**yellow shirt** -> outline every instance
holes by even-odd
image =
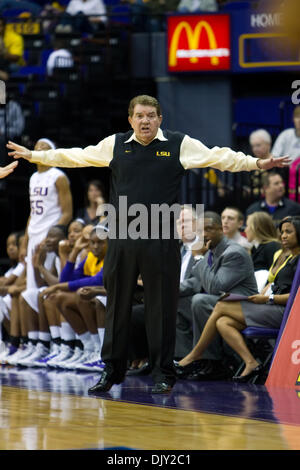
[[[213,147],[211,150],[198,140],[185,135],[182,141],[180,151],[180,161],[184,169],[211,167],[224,171],[230,171],[235,172],[257,170],[258,168],[256,163],[258,159],[240,152],[236,152],[226,147]],[[86,167],[90,166],[101,167],[108,167],[113,157],[113,153],[115,141],[115,135],[112,135],[100,141],[97,145],[84,148],[59,149],[44,151],[32,151],[32,163],[38,163],[50,166],[66,167],[70,168],[75,167]],[[167,140],[164,136],[162,130],[158,128],[156,138],[162,141]],[[138,141],[134,133],[127,141],[134,140]]]
[[[277,275],[281,269],[285,266],[288,261],[292,256],[292,254],[286,258],[276,271],[274,274],[272,271],[273,267],[276,262],[278,258],[281,254],[283,250],[281,249],[274,253],[273,261],[272,265],[269,270],[268,283],[273,283]]]
[[[20,57],[20,59],[16,63],[19,65],[24,65],[25,63],[23,58],[24,50],[24,41],[22,36],[9,28],[5,27],[4,38],[4,44],[9,54],[15,55]]]
[[[99,260],[92,252],[89,252],[87,256],[86,260],[84,264],[84,274],[87,276],[94,276],[100,271],[103,266],[104,262],[104,260],[100,261]]]

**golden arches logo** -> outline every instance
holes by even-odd
[[[185,21],[181,21],[176,27],[173,34],[171,41],[169,55],[169,66],[173,67],[177,65],[177,54],[179,39],[184,29],[187,35],[188,43],[190,50],[196,50],[200,43],[202,30],[205,30],[209,41],[209,46],[211,50],[217,49],[217,44],[214,32],[210,24],[206,21],[199,21],[196,26],[193,30],[190,24]],[[219,64],[219,58],[216,56],[211,56],[211,64],[215,66]],[[189,59],[191,63],[197,63],[199,58],[195,57],[190,57]]]

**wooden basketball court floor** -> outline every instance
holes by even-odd
[[[178,381],[169,395],[151,395],[151,377],[127,377],[123,384],[113,386],[108,393],[97,396],[88,396],[88,388],[99,380],[99,374],[91,373],[68,372],[56,370],[26,369],[1,366],[0,371],[0,450],[93,450],[97,449],[158,450],[300,450],[300,389],[267,389],[264,385],[248,384],[235,384],[231,382],[204,382]]]

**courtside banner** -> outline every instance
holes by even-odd
[[[230,31],[230,16],[226,14],[218,14],[216,15],[176,15],[168,17],[168,72],[175,72],[222,71],[230,70],[231,64]]]
[[[279,342],[265,386],[270,387],[277,386],[275,387],[294,388],[300,386],[300,287],[298,291],[289,314],[289,316]]]

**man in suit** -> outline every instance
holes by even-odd
[[[238,244],[227,239],[223,234],[221,217],[216,212],[204,212],[204,245],[200,254],[201,258],[194,267],[189,278],[183,281],[180,286],[180,295],[177,320],[175,357],[184,357],[196,343],[210,315],[220,296],[224,293],[233,293],[248,296],[257,293],[257,288],[252,261],[246,250]],[[224,355],[222,339],[218,336],[206,350],[200,363],[187,368],[184,373],[192,375],[194,379],[210,380],[219,378],[224,373],[221,364]]]

